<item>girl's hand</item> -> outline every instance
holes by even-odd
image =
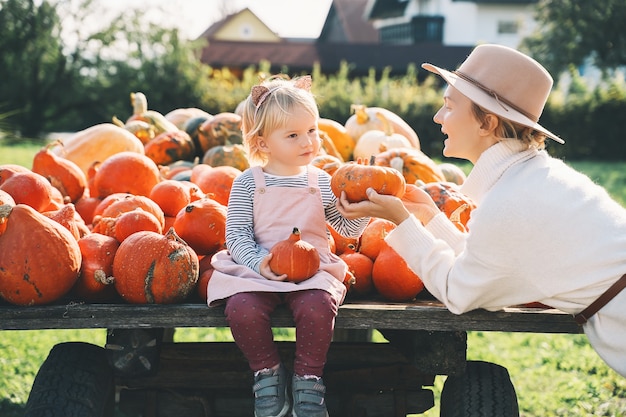
[[[272,252],[266,256],[262,259],[260,266],[260,274],[264,277],[269,280],[278,281],[285,281],[287,278],[287,274],[277,275],[273,272],[269,266],[269,263],[273,255]]]

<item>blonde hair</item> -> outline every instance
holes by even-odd
[[[494,132],[495,136],[502,139],[506,138],[516,139],[526,144],[530,147],[534,147],[541,150],[545,148],[546,135],[532,128],[514,122],[489,112],[485,109],[473,102],[472,103],[472,111],[477,120],[481,123],[485,123],[487,115],[492,114],[497,117],[498,123]]]
[[[251,161],[265,163],[267,159],[265,153],[260,150],[258,143],[260,138],[272,132],[285,126],[292,115],[295,108],[303,108],[317,119],[319,118],[319,110],[314,97],[309,90],[296,86],[298,79],[288,80],[281,78],[271,78],[260,84],[268,89],[265,94],[259,98],[254,99],[251,93],[242,104],[242,127],[243,141]]]

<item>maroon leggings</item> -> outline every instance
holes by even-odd
[[[234,295],[227,299],[225,312],[234,340],[248,361],[251,369],[255,371],[274,366],[281,361],[273,336],[270,319],[271,314],[279,304],[285,303],[292,311],[296,327],[296,345],[294,371],[299,376],[309,375],[322,376],[327,354],[331,341],[338,307],[336,301],[324,290],[304,290],[288,293],[247,292]]]

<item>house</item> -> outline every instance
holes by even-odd
[[[216,68],[227,67],[236,74],[263,61],[271,63],[271,72],[279,72],[286,68],[293,74],[311,71],[316,63],[325,74],[337,73],[343,61],[350,65],[350,76],[364,76],[373,68],[379,73],[389,68],[391,75],[404,75],[409,65],[419,66],[423,61],[453,69],[463,61],[475,45],[481,42],[496,42],[508,45],[515,43],[531,28],[532,6],[536,1],[511,0],[507,1],[481,0],[333,0],[318,39],[283,39],[273,32],[247,8],[232,14],[208,28],[201,36],[207,43],[201,53],[201,61]]]
[[[368,5],[364,16],[373,22],[380,34],[380,42],[392,44],[412,44],[426,42],[433,42],[446,46],[474,46],[481,43],[496,43],[516,48],[524,37],[528,36],[535,28],[534,12],[537,0],[371,0]]]

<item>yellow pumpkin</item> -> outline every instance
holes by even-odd
[[[443,173],[437,164],[420,150],[408,148],[393,148],[380,153],[375,158],[375,164],[381,166],[391,167],[401,172],[404,177],[407,184],[415,184],[418,180],[425,183],[446,181]]]
[[[110,156],[125,151],[140,153],[145,155],[143,143],[132,133],[127,130],[112,123],[102,123],[90,127],[84,130],[78,132],[66,139],[60,139],[58,144],[51,148],[52,152],[73,162],[80,167],[83,172],[87,175],[90,167],[96,162],[102,162]]]

